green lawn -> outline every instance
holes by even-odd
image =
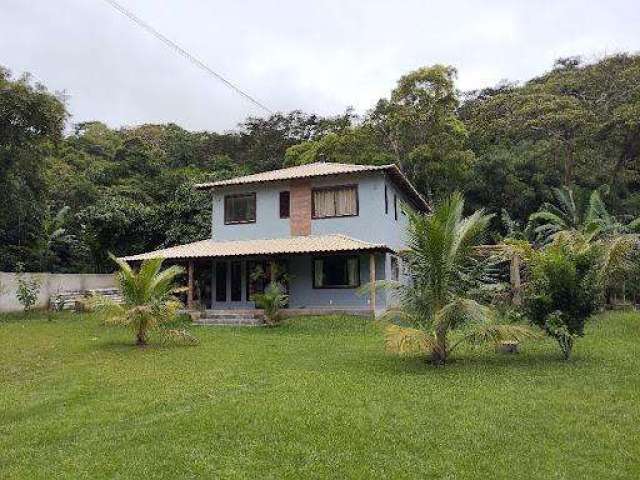
[[[416,359],[385,356],[379,332],[366,319],[324,318],[293,320],[281,328],[193,328],[202,343],[197,347],[163,346],[136,349],[127,330],[105,327],[88,315],[59,314],[49,323],[41,314],[5,316],[0,321],[1,381],[0,478],[168,478],[282,478],[603,479],[640,477],[640,315],[619,313],[601,316],[589,325],[586,337],[578,341],[572,362],[564,363],[552,341],[526,345],[518,356],[495,355],[490,349],[461,351],[452,364],[437,370]]]

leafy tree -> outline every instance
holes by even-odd
[[[517,340],[533,335],[526,326],[503,324],[497,322],[491,309],[478,303],[469,297],[471,286],[468,273],[478,265],[472,258],[472,247],[477,244],[484,234],[491,218],[481,210],[463,218],[464,198],[458,193],[454,193],[451,197],[438,206],[431,215],[423,215],[409,211],[408,246],[407,258],[410,264],[413,278],[411,287],[399,286],[401,296],[401,310],[387,314],[386,319],[399,319],[418,328],[390,324],[385,330],[385,343],[388,351],[399,353],[415,351],[423,353],[430,352],[433,364],[444,364],[452,351],[464,340],[473,344],[506,340]],[[455,331],[459,332],[457,341],[451,344],[448,336]],[[483,275],[475,275],[477,280]]]
[[[8,70],[0,67],[0,190],[2,194],[2,207],[0,211],[0,269],[13,269],[18,261],[22,261],[29,268],[37,268],[38,254],[34,246],[42,230],[42,213],[45,209],[44,184],[45,157],[53,144],[61,139],[64,124],[67,114],[63,103],[60,98],[51,94],[40,84],[33,85],[28,75],[16,79],[12,78]]]
[[[38,248],[40,256],[40,269],[45,272],[50,268],[56,255],[56,249],[61,246],[70,246],[75,243],[75,237],[67,232],[66,224],[70,208],[66,205],[56,212],[55,215],[51,215],[50,208],[46,211],[43,224],[43,232],[40,244]]]
[[[249,157],[255,171],[262,171],[276,169],[281,167],[287,149],[296,144],[317,139],[328,133],[341,131],[351,125],[353,115],[349,109],[344,115],[331,119],[322,119],[316,115],[308,115],[296,110],[286,114],[277,113],[265,119],[249,117],[243,124],[240,135],[241,143],[246,151],[247,160]]]
[[[419,69],[401,77],[389,100],[380,100],[367,119],[366,124],[371,125],[381,137],[389,150],[393,153],[396,162],[422,192],[431,198],[438,199],[444,198],[463,183],[474,160],[474,153],[466,148],[467,132],[465,125],[457,118],[456,110],[460,104],[454,82],[457,73],[454,67],[439,65]]]
[[[586,63],[579,58],[562,59],[548,72],[521,85],[503,84],[495,88],[471,93],[460,111],[461,117],[469,129],[471,145],[477,155],[482,156],[485,149],[500,145],[510,149],[523,141],[532,142],[547,151],[538,161],[548,171],[558,170],[566,186],[573,184],[592,189],[604,184],[612,185],[611,198],[613,209],[635,208],[638,212],[638,199],[631,189],[638,184],[638,156],[640,152],[640,135],[637,106],[640,95],[640,55],[621,54],[603,58],[597,62]],[[547,186],[559,186],[549,182]]]
[[[205,221],[208,200],[187,185],[316,161],[371,164],[397,163],[424,196],[438,202],[455,190],[464,191],[470,211],[482,208],[495,215],[507,209],[513,222],[523,225],[545,202],[556,204],[552,189],[569,184],[580,200],[583,192],[610,185],[609,192],[600,191],[614,224],[600,225],[602,231],[632,232],[633,220],[640,215],[640,55],[618,54],[588,64],[579,58],[560,59],[549,71],[523,83],[503,82],[494,87],[462,94],[456,88],[456,70],[448,65],[422,67],[401,77],[388,98],[382,99],[361,119],[350,110],[331,118],[295,111],[262,118],[249,118],[233,132],[190,132],[174,124],[111,128],[98,121],[79,123],[66,138],[62,133],[66,115],[63,98],[49,93],[26,77],[14,79],[4,69],[0,75],[0,185],[4,202],[0,212],[0,268],[11,271],[20,260],[31,269],[40,269],[47,233],[46,222],[66,205],[70,210],[63,228],[73,242],[54,242],[46,263],[51,271],[108,271],[113,267],[103,252],[132,253],[208,237]],[[496,215],[489,228],[489,237],[498,242],[510,227]],[[576,201],[583,218],[586,213]]]
[[[340,133],[330,133],[318,140],[298,144],[288,148],[285,155],[285,166],[301,165],[321,161],[340,163],[367,164],[380,165],[393,163],[393,156],[382,148],[375,137],[376,133],[369,125],[348,128]]]
[[[508,230],[508,226],[503,223],[501,213],[503,209],[509,212],[511,219],[521,225],[525,225],[529,217],[547,198],[548,185],[552,185],[557,178],[553,171],[546,170],[540,159],[542,151],[534,145],[523,143],[514,148],[496,147],[487,149],[475,162],[466,185],[466,198],[471,209],[485,208],[489,212],[495,214],[491,232],[494,239],[499,240]]]
[[[558,342],[565,359],[569,359],[577,337],[584,335],[585,320],[596,310],[602,297],[602,287],[599,266],[600,247],[582,242],[576,242],[570,236],[557,236],[554,243],[541,250],[533,252],[530,261],[530,278],[526,288],[525,307],[532,322],[541,328]]]
[[[101,272],[107,272],[112,271],[112,265],[108,258],[107,251],[113,252],[117,255],[123,255],[133,252],[143,252],[153,245],[161,245],[164,237],[163,233],[159,231],[164,226],[156,222],[157,218],[153,208],[120,196],[109,197],[105,196],[99,202],[84,209],[77,214],[77,221],[81,226],[80,233],[82,241],[88,248],[94,271]]]
[[[165,239],[163,243],[168,246],[172,245],[188,243],[210,237],[211,223],[211,211],[208,194],[195,190],[192,183],[185,183],[175,190],[174,198],[160,208],[160,219],[164,224]]]
[[[8,168],[17,160],[9,154],[25,147],[34,147],[44,140],[55,140],[60,139],[63,125],[67,115],[64,105],[59,98],[49,93],[44,86],[40,84],[32,85],[29,75],[25,75],[17,79],[13,80],[9,71],[4,68],[0,68],[0,86],[2,90],[0,97],[0,154],[2,154],[2,168]]]

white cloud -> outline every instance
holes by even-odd
[[[437,63],[449,63],[459,68],[459,86],[463,89],[481,88],[505,79],[523,81],[548,69],[556,57],[578,54],[590,56],[640,48],[637,26],[640,22],[640,7],[635,0],[585,1],[470,1],[430,2],[417,0],[387,1],[326,0],[313,2],[241,0],[223,3],[204,0],[118,0],[134,12],[274,110],[286,111],[297,108],[324,114],[338,114],[351,105],[363,113],[379,98],[387,95],[401,75],[419,66]],[[67,90],[73,121],[100,119],[113,126],[150,122],[174,122],[191,129],[223,130],[232,128],[246,116],[262,112],[179,56],[101,1],[65,0],[58,2],[25,2],[21,0],[0,0],[0,62],[16,72],[32,71],[53,90]]]

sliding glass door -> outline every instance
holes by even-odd
[[[220,308],[221,304],[227,304],[224,306],[233,306],[233,304],[240,304],[243,300],[242,296],[243,288],[243,262],[239,260],[229,261],[221,260],[215,262],[215,301]]]

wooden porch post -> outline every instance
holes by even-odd
[[[188,280],[187,303],[187,307],[189,310],[193,309],[194,291],[194,264],[193,260],[188,260]]]
[[[514,305],[522,305],[521,288],[520,265],[520,258],[518,254],[514,253],[511,259],[510,270],[510,278],[512,287],[513,297],[512,301]]]
[[[375,254],[370,252],[369,259],[370,286],[370,305],[373,316],[375,317],[376,305],[376,284],[375,286],[376,277]]]
[[[275,273],[277,268],[276,266],[276,262],[274,259],[270,259],[269,262],[269,283],[271,283],[275,282]]]

